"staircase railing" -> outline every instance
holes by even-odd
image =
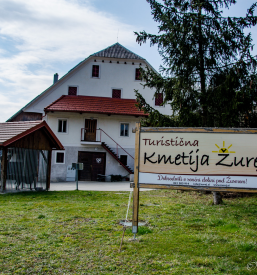
[[[129,156],[134,160],[134,157],[132,156],[119,144],[102,129],[100,128],[95,130],[98,131],[99,131],[100,135],[97,135],[96,133],[96,140],[93,141],[98,142],[102,142],[102,133],[103,133],[110,139],[115,143],[116,147],[116,155],[119,156],[118,152],[119,148],[121,149]],[[83,128],[81,128],[81,141],[86,141],[88,140],[85,140],[86,134],[87,129]],[[87,142],[94,142],[91,140],[89,141]],[[108,143],[107,144],[108,146]]]
[[[99,128],[99,129],[96,130],[100,130],[100,142],[101,140],[101,134],[102,132],[113,141],[116,145],[116,150],[117,154],[115,155],[119,156],[118,151],[119,148],[123,150],[123,151],[127,153],[127,155],[129,155],[134,161],[134,157],[132,156],[120,145],[112,138],[103,130]]]

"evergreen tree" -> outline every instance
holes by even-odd
[[[253,47],[251,33],[245,34],[245,30],[255,26],[257,22],[257,17],[253,15],[257,2],[249,8],[245,17],[223,17],[221,9],[228,8],[237,2],[232,0],[147,0],[151,7],[154,20],[158,23],[159,34],[151,34],[144,32],[136,33],[138,43],[144,43],[149,40],[151,45],[158,45],[159,52],[163,59],[164,65],[161,69],[162,75],[158,74],[148,68],[141,71],[147,87],[156,88],[156,92],[165,94],[165,102],[169,102],[173,111],[173,115],[169,117],[160,114],[146,103],[141,95],[137,91],[138,106],[151,114],[145,125],[160,126],[193,126],[198,127],[202,126],[215,127],[257,127],[256,111],[257,95],[256,58],[251,53]]]

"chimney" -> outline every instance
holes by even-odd
[[[55,84],[58,80],[58,73],[55,73],[54,75],[53,84]]]

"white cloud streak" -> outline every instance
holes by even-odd
[[[119,29],[119,40],[124,44],[128,45],[134,41],[133,31],[135,27],[121,23],[111,15],[97,11],[90,6],[90,1],[66,0],[0,0],[0,40],[4,46],[0,46],[0,84],[1,88],[0,93],[1,121],[8,119],[14,112],[12,111],[17,111],[37,95],[47,88],[51,83],[53,75],[57,67],[62,67],[73,61],[81,61],[89,55],[115,43],[118,29]],[[9,110],[1,108],[3,106],[8,106]],[[67,71],[57,72],[63,74]]]

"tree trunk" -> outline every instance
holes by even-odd
[[[222,200],[222,196],[220,192],[212,192],[213,194],[214,205],[217,205],[222,203],[223,201]]]

